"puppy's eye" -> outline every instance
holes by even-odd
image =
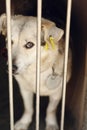
[[[30,49],[31,48],[35,45],[34,44],[33,42],[27,42],[27,45],[26,43],[25,47]]]

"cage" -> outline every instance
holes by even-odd
[[[86,80],[87,72],[86,63],[87,65],[86,58],[87,54],[86,47],[86,38],[87,24],[86,26],[87,20],[86,8],[87,2],[84,0],[76,0],[78,1],[72,0],[72,12],[71,16],[70,41],[70,45],[72,49],[73,58],[72,75],[71,79],[68,85],[66,93],[66,97],[65,120],[64,126],[65,130],[81,130],[82,128],[84,113],[84,107],[86,91],[87,82]],[[10,129],[9,122],[10,124],[9,109],[9,103],[8,82],[8,76],[5,70],[6,70],[6,59],[4,59],[2,55],[3,49],[5,46],[5,39],[1,34],[0,39],[0,79],[1,83],[0,88],[0,96],[1,94],[0,101],[1,99],[0,107],[0,111],[1,115],[0,120],[0,128],[4,130]],[[61,28],[66,29],[66,21],[67,1],[65,0],[56,0],[52,1],[48,0],[43,0],[42,3],[42,17],[46,18],[55,22],[57,26]],[[28,16],[36,16],[37,14],[37,1],[35,0],[24,0],[26,1],[21,0],[17,1],[18,0],[12,0],[11,3],[11,13],[14,14],[20,14]],[[18,85],[14,78],[13,83],[15,87],[14,88],[14,121],[18,120],[21,116],[23,112],[23,104],[21,96],[19,92]],[[43,123],[43,118],[46,114],[41,110],[45,110],[48,102],[48,98],[46,97],[45,99],[41,98],[41,108],[40,106],[41,115],[40,119],[41,119],[40,125],[40,129],[44,129],[45,123],[44,121]],[[5,1],[6,0],[1,0],[0,9],[0,14],[6,12]],[[33,122],[30,129],[35,129],[35,119],[33,119]],[[61,115],[61,102],[58,111],[57,115]],[[4,56],[6,58],[5,53]],[[61,118],[57,119],[60,120],[60,119]]]

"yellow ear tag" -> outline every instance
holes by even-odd
[[[45,47],[45,50],[48,50],[48,43],[46,42],[44,49]]]
[[[51,36],[49,36],[50,42],[53,49],[55,49],[55,45],[54,38]]]

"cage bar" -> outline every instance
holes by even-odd
[[[66,28],[65,41],[65,51],[64,64],[64,69],[63,82],[63,88],[62,99],[62,103],[61,116],[61,121],[60,130],[64,130],[64,123],[65,109],[65,105],[66,91],[66,84],[67,70],[68,57],[69,43],[70,32],[70,28],[71,14],[72,0],[68,0],[67,7],[67,13],[66,24]]]
[[[39,110],[40,102],[40,53],[41,39],[41,21],[42,7],[42,0],[38,0],[37,3],[37,35],[38,33],[37,40],[36,55],[36,130],[39,130],[39,122],[40,108]]]
[[[7,32],[8,46],[8,64],[9,78],[9,97],[10,111],[10,129],[13,130],[14,130],[14,116],[13,101],[13,86],[12,71],[12,62],[11,47],[11,10],[10,5],[11,7],[11,1],[10,0],[6,0],[6,7],[7,21]]]

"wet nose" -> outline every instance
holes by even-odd
[[[18,67],[17,66],[13,64],[12,67],[12,73],[14,74],[18,73],[17,72]],[[6,68],[8,72],[8,65],[6,65]]]
[[[12,67],[12,72],[15,74],[18,68],[17,66],[13,64]]]

